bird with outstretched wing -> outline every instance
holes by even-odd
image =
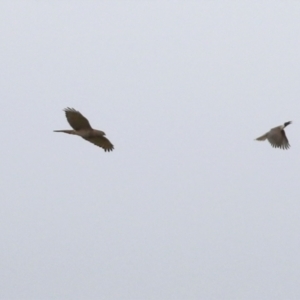
[[[64,109],[66,116],[68,122],[73,129],[74,130],[54,130],[54,132],[61,132],[70,134],[77,135],[99,147],[103,148],[105,152],[108,151],[112,151],[114,148],[113,144],[105,137],[105,132],[98,130],[92,128],[88,120],[78,111],[73,108],[69,108]]]

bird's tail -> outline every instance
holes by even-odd
[[[54,132],[61,132],[69,134],[76,134],[74,130],[54,130]]]
[[[267,133],[265,134],[264,135],[257,138],[256,139],[256,140],[261,141],[262,141],[266,140],[267,136]]]

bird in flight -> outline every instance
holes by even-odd
[[[77,135],[99,147],[103,148],[105,152],[108,151],[112,151],[114,148],[113,144],[105,137],[105,132],[98,130],[92,128],[88,120],[78,111],[73,108],[68,108],[64,109],[67,120],[70,125],[74,130],[54,130],[54,132],[61,132],[70,134]]]
[[[262,141],[263,141],[267,139],[274,148],[289,149],[290,147],[290,145],[285,133],[284,128],[293,122],[291,121],[287,122],[286,122],[282,125],[271,129],[271,130],[260,137],[259,137],[255,140]]]

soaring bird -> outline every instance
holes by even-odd
[[[73,108],[68,108],[64,109],[67,120],[70,125],[74,130],[54,130],[54,132],[61,132],[70,134],[77,135],[99,147],[103,148],[105,152],[108,151],[112,151],[114,148],[113,144],[105,137],[105,132],[98,130],[92,128],[88,120],[78,111]]]
[[[274,148],[289,149],[290,147],[290,145],[285,133],[284,128],[293,122],[291,121],[287,122],[286,121],[283,125],[273,128],[268,132],[262,136],[257,138],[256,140],[261,141],[263,141],[267,139]]]

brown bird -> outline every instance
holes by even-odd
[[[61,132],[70,134],[77,135],[90,142],[97,146],[102,147],[106,153],[106,151],[112,151],[114,148],[113,144],[105,137],[105,132],[98,130],[92,128],[88,120],[78,111],[73,108],[69,108],[64,109],[66,116],[67,120],[70,125],[74,130],[54,130],[54,132]]]
[[[285,133],[284,128],[293,122],[291,121],[287,122],[286,121],[283,125],[273,128],[268,132],[262,136],[256,139],[256,140],[261,141],[263,141],[267,139],[274,148],[289,149],[290,147],[290,145]]]

